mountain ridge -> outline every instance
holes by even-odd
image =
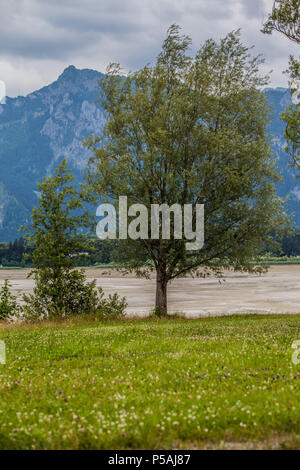
[[[41,181],[44,176],[49,176],[62,158],[66,158],[76,177],[79,182],[91,152],[82,146],[82,141],[92,134],[101,135],[105,122],[105,117],[100,105],[96,103],[99,91],[98,81],[104,74],[93,69],[78,69],[73,65],[69,65],[55,81],[27,95],[14,98],[6,97],[6,105],[0,105],[0,241],[9,241],[18,237],[18,227],[29,222],[32,208],[37,202],[37,181]],[[290,195],[288,210],[296,212],[294,222],[300,226],[300,217],[297,210],[300,199],[300,183],[295,177],[295,170],[287,166],[288,158],[284,151],[285,142],[283,138],[284,124],[280,119],[280,114],[290,102],[289,90],[281,87],[264,89],[270,104],[274,107],[269,130],[273,152],[284,178],[277,186],[278,194],[283,197]]]

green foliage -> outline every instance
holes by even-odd
[[[285,150],[291,155],[292,159],[292,165],[296,167],[300,171],[300,103],[297,104],[293,103],[282,113],[282,119],[286,124],[284,136],[286,140],[287,144]],[[299,101],[300,87],[299,89],[300,81],[300,61],[296,59],[292,56],[290,56],[289,65],[289,69],[285,72],[289,74],[290,79],[291,95],[295,94]]]
[[[101,264],[105,265],[109,263],[113,260],[113,253],[118,251],[118,244],[116,239],[114,243],[108,243],[104,240],[100,240],[93,235],[93,237],[90,236],[89,240],[90,248],[87,249],[87,256],[83,257],[76,262],[82,266],[93,266]]]
[[[13,242],[5,243],[0,243],[0,266],[4,266],[8,267],[17,266],[24,267],[26,264],[24,257],[26,252],[26,248],[24,243],[24,239],[22,238],[17,239]],[[30,248],[27,250],[30,251]]]
[[[63,296],[62,303],[58,304],[52,299],[56,299],[56,286],[49,287],[47,275],[45,279],[44,272],[40,273],[33,295],[24,295],[24,299],[26,304],[23,308],[23,319],[31,321],[46,318],[63,318],[73,316],[91,315],[101,319],[117,319],[125,316],[125,312],[127,305],[125,297],[121,298],[116,293],[105,298],[102,288],[96,288],[96,280],[87,283],[84,271],[73,270],[66,275],[63,281]]]
[[[108,118],[103,137],[91,136],[85,144],[94,151],[88,168],[87,195],[97,200],[105,195],[117,203],[119,195],[128,196],[128,204],[143,203],[150,213],[151,204],[205,204],[205,244],[202,250],[191,253],[185,249],[185,240],[163,240],[161,236],[159,240],[120,240],[119,261],[142,276],[147,276],[155,268],[157,275],[156,305],[161,310],[167,311],[167,285],[170,280],[195,271],[201,264],[214,273],[230,263],[235,269],[260,272],[261,265],[253,263],[273,231],[282,228],[286,221],[281,202],[275,195],[274,185],[279,179],[267,140],[266,131],[269,116],[265,98],[260,88],[268,83],[268,77],[259,76],[259,66],[262,61],[261,57],[251,57],[248,48],[241,44],[239,32],[232,32],[220,41],[207,40],[193,58],[189,54],[190,38],[181,35],[179,26],[172,25],[156,63],[124,77],[118,64],[111,64],[101,82],[100,100]],[[147,267],[144,260],[151,260]]]
[[[156,305],[153,309],[151,313],[151,315],[155,316],[156,317],[161,318],[166,316],[166,314],[165,310],[158,305]]]
[[[74,178],[64,159],[62,163],[56,170],[53,177],[44,178],[43,183],[39,184],[40,197],[38,206],[33,209],[31,231],[27,231],[27,240],[34,245],[32,260],[34,269],[28,276],[33,276],[36,282],[33,294],[24,295],[25,304],[24,309],[25,318],[46,318],[67,317],[71,315],[88,314],[95,314],[99,304],[98,293],[95,287],[95,281],[87,284],[84,272],[75,269],[75,261],[80,252],[90,247],[87,237],[81,235],[79,230],[89,226],[89,217],[86,211],[81,213],[83,203],[79,193],[73,185]]]
[[[89,247],[88,239],[80,232],[85,228],[89,226],[90,220],[88,212],[83,210],[83,202],[80,196],[80,192],[76,188],[73,183],[74,177],[71,170],[67,169],[67,163],[64,159],[61,164],[55,171],[53,177],[44,178],[42,183],[38,183],[38,189],[40,194],[39,201],[39,205],[34,208],[32,212],[32,223],[30,228],[22,226],[20,230],[26,230],[26,240],[34,246],[34,250],[31,257],[34,268],[37,269],[43,268],[53,270],[53,273],[59,275],[61,271],[68,271],[74,267],[74,256],[78,254]]]
[[[97,310],[99,301],[94,281],[87,283],[84,271],[74,270],[69,270],[65,271],[57,278],[52,278],[52,271],[47,269],[40,269],[36,275],[36,283],[33,294],[23,296],[25,302],[24,311],[24,319],[29,320],[33,320],[39,318],[46,318],[67,317],[73,315],[81,315],[94,314]]]
[[[4,242],[0,243],[0,267],[31,267],[31,260],[30,260],[34,247],[26,243],[25,245],[23,237],[12,242],[6,243]],[[112,251],[118,248],[113,246],[113,244],[108,244],[96,238],[92,238],[88,236],[88,246],[85,246],[85,253],[83,248],[84,255],[78,256],[74,256],[74,264],[77,266],[92,266],[100,263],[104,265],[112,261]]]
[[[286,123],[286,127],[284,136],[287,142],[286,151],[291,155],[292,159],[292,165],[296,167],[300,171],[300,104],[296,105],[290,105],[282,114],[282,120]],[[299,78],[300,80],[300,73]]]
[[[96,311],[95,316],[101,319],[108,320],[106,319],[113,320],[123,318],[125,317],[125,311],[128,305],[125,297],[120,298],[117,293],[109,294],[108,298],[104,298],[104,293],[102,288],[98,288],[99,295],[99,299]]]
[[[10,292],[10,286],[8,280],[4,280],[4,285],[1,287],[0,292],[0,320],[6,320],[11,319],[11,318],[19,313],[19,307],[16,301],[16,297]]]
[[[291,257],[289,256],[295,256],[300,255],[300,228],[295,228],[291,233],[285,234],[280,240],[279,238],[280,248],[281,249],[276,252],[274,252],[278,255]]]
[[[298,45],[300,44],[300,0],[274,0],[272,12],[265,23],[262,32],[270,35],[274,31],[280,32],[286,37]],[[284,136],[287,142],[286,151],[292,156],[292,165],[300,169],[300,104],[289,106],[282,115],[282,119],[286,123],[286,127]],[[289,62],[289,68],[285,73],[289,73],[290,79],[291,93],[294,92],[293,87],[296,81],[300,81],[300,61],[296,58],[290,55]]]
[[[295,265],[300,264],[300,256],[289,255],[289,256],[284,255],[280,256],[276,256],[271,253],[265,253],[265,254],[261,256],[261,262],[262,264],[271,265]]]
[[[272,11],[268,18],[263,27],[262,32],[266,34],[271,34],[273,31],[277,31],[283,34],[288,38],[296,43],[300,42],[300,0],[274,0]]]

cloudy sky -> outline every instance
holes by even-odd
[[[133,70],[153,60],[159,51],[167,29],[173,22],[181,25],[184,33],[192,37],[195,50],[209,37],[220,38],[233,29],[241,28],[243,41],[248,45],[255,45],[254,53],[264,53],[266,61],[265,71],[273,70],[271,86],[287,86],[287,78],[281,73],[287,66],[289,54],[296,53],[296,46],[276,32],[271,36],[263,35],[260,30],[268,11],[270,11],[274,0],[72,0],[0,0],[1,21],[0,34],[0,79],[5,82],[8,96],[24,95],[54,81],[68,65],[72,64],[79,68],[91,68],[104,72],[108,63],[112,61],[120,62],[124,68]]]

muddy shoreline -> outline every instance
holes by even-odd
[[[271,266],[268,273],[260,275],[227,272],[223,273],[225,282],[219,283],[218,279],[212,277],[207,279],[187,277],[173,281],[169,286],[168,304],[170,312],[180,312],[192,317],[244,313],[300,313],[300,265],[278,265]],[[114,292],[127,297],[129,314],[138,315],[147,315],[153,307],[155,291],[155,280],[137,279],[134,274],[124,275],[115,269],[107,268],[87,268],[88,279],[96,279],[97,285],[102,287],[107,295]],[[34,284],[33,279],[27,279],[28,270],[10,269],[8,270],[0,270],[0,281],[7,279],[11,282],[13,293],[21,298],[22,293],[32,291]]]

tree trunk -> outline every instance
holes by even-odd
[[[156,278],[156,312],[158,316],[166,315],[167,313],[167,285],[168,281],[164,273],[157,269]]]

